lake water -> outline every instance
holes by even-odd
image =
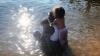
[[[26,1],[22,0],[15,0],[0,0],[0,56],[42,56],[43,53],[42,52],[40,49],[39,44],[39,42],[35,40],[34,35],[33,37],[33,32],[37,30],[39,30],[41,33],[42,31],[40,24],[41,20],[45,17],[46,17],[48,13],[52,8],[53,6],[58,5],[63,6],[65,8],[66,12],[65,20],[67,28],[68,28],[68,37],[69,45],[72,50],[73,53],[77,56],[100,56],[99,52],[100,52],[100,19],[100,7],[98,6],[93,7],[91,8],[89,13],[87,14],[82,13],[84,12],[85,5],[84,4],[87,2],[83,1],[81,3],[82,5],[78,5],[77,3],[71,4],[67,2],[58,0],[40,0],[42,1],[34,0],[30,0]]]

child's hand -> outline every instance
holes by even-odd
[[[33,33],[34,37],[38,40],[40,39],[41,35],[42,34],[38,31],[37,31]]]

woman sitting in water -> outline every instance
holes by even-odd
[[[68,48],[68,43],[67,36],[68,32],[65,26],[65,20],[64,15],[65,17],[65,11],[63,7],[61,7],[57,6],[59,7],[54,7],[52,11],[55,19],[54,22],[53,26],[55,30],[54,34],[49,38],[53,41],[58,41],[60,44],[62,48],[62,53],[66,51],[66,48]],[[61,54],[61,56],[62,56],[62,55]]]

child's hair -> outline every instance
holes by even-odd
[[[55,19],[52,11],[51,10],[48,14],[48,18],[50,23],[52,23]]]
[[[41,25],[51,25],[49,24],[53,22],[55,18],[54,19],[53,12],[51,10],[48,14],[48,17],[44,18],[41,23]]]
[[[65,11],[63,7],[61,7],[57,6],[59,7],[54,7],[53,10],[53,14],[55,18],[64,18],[65,14]]]

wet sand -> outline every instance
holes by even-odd
[[[76,55],[74,56],[100,56],[100,15],[98,14],[100,14],[99,10],[96,10],[92,8],[90,12],[90,13],[80,16],[78,17],[80,18],[75,18],[75,16],[73,16],[73,19],[66,20],[67,23],[66,23],[68,27],[69,31],[69,38],[68,36],[70,48],[72,48],[72,52]],[[91,11],[94,10],[96,11]]]

